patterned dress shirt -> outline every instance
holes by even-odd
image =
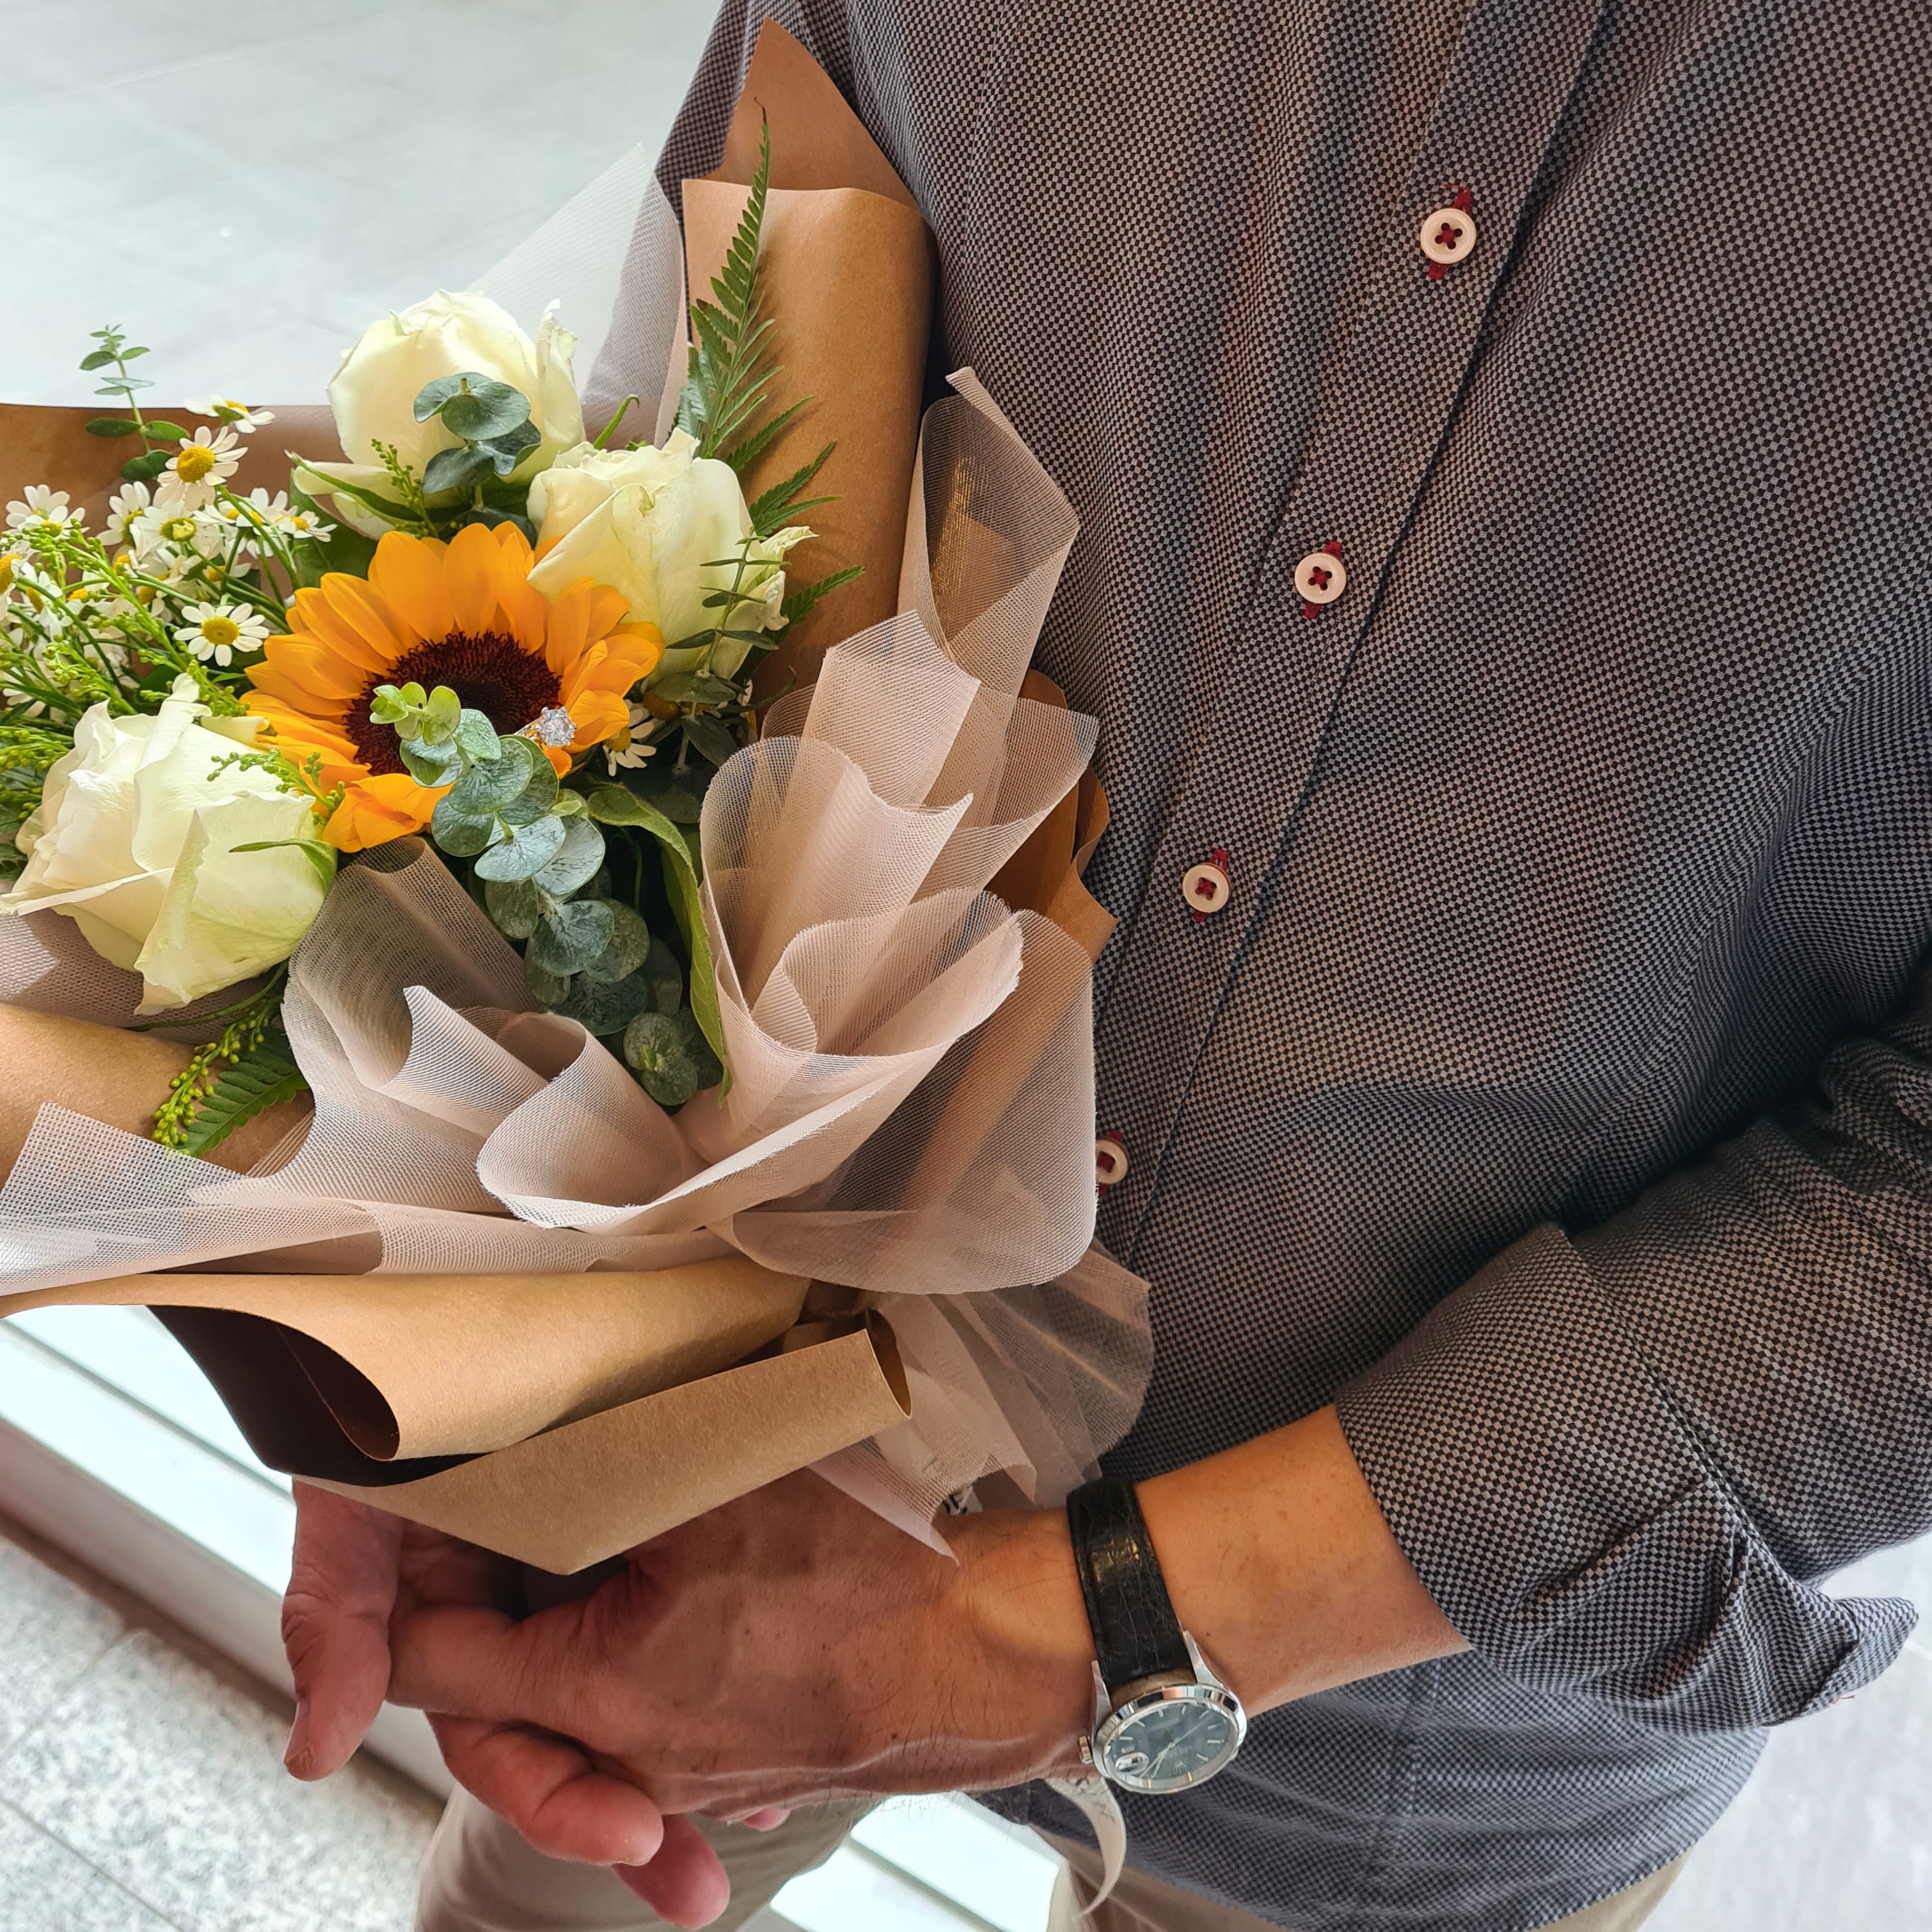
[[[1260,1718],[1234,1767],[1196,1794],[1126,1802],[1133,1862],[1298,1932],[1520,1932],[1628,1886],[1696,1840],[1740,1788],[1769,1726],[1820,1709],[1883,1670],[1911,1628],[1908,1606],[1826,1594],[1832,1571],[1932,1525],[1932,1001],[1914,978],[1932,934],[1932,11],[1858,0],[770,0],[853,102],[920,200],[939,241],[945,366],[970,363],[1072,499],[1084,522],[1040,662],[1102,725],[1100,764],[1116,812],[1090,883],[1124,923],[1096,983],[1101,1120],[1127,1156],[1100,1231],[1153,1288],[1157,1362],[1144,1415],[1110,1466],[1141,1478],[1220,1450],[1332,1402],[1396,1534],[1473,1652],[1307,1699]],[[729,0],[663,164],[667,184],[712,166],[762,10]],[[1232,888],[1205,913],[1183,881],[1210,862]]]

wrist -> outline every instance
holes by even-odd
[[[1079,1768],[1078,1747],[1092,1724],[1094,1649],[1064,1511],[1001,1510],[952,1520],[945,1532],[957,1562],[946,1612],[955,1642],[963,1645],[981,1682],[998,1689],[998,1702],[1020,1754],[1030,1761],[1013,1778],[1070,1773]]]

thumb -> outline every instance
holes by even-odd
[[[304,1780],[320,1779],[339,1768],[356,1750],[385,1700],[390,1672],[388,1627],[397,1598],[402,1526],[400,1519],[298,1482],[294,1486],[297,1514],[291,1578],[281,1612],[282,1636],[295,1684],[297,1708],[284,1761],[291,1774]]]

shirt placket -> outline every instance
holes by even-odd
[[[1205,1047],[1267,902],[1269,877],[1298,820],[1334,707],[1374,615],[1378,592],[1446,430],[1538,170],[1587,54],[1602,0],[1474,0],[1383,244],[1368,298],[1264,560],[1226,670],[1220,701],[1152,861],[1151,876],[1099,1026],[1099,1085],[1102,1238],[1130,1258],[1159,1192],[1162,1167]]]

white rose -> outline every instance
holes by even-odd
[[[111,717],[104,703],[88,710],[75,729],[75,748],[48,770],[41,802],[18,835],[28,862],[12,890],[0,898],[0,912],[22,914],[52,908],[74,919],[93,949],[114,964],[144,975],[143,1012],[182,1006],[287,958],[316,916],[325,892],[322,874],[309,854],[296,848],[242,854],[235,847],[262,841],[314,838],[308,801],[279,789],[272,775],[256,769],[214,766],[253,742],[258,718],[211,718],[191,678],[181,676],[157,715]]]
[[[556,543],[532,572],[530,581],[550,598],[585,576],[618,590],[628,599],[630,621],[656,624],[669,647],[656,674],[692,668],[704,655],[700,649],[681,648],[686,639],[720,624],[725,609],[704,602],[707,595],[737,586],[746,600],[730,614],[733,629],[775,628],[782,622],[783,552],[806,532],[782,532],[771,539],[752,541],[742,576],[731,562],[752,538],[752,520],[736,472],[726,462],[697,458],[695,440],[679,430],[660,448],[601,452],[586,442],[564,452],[530,484],[529,513],[543,543]],[[710,668],[723,678],[735,674],[749,647],[742,640],[718,640]]]
[[[390,445],[420,480],[432,456],[461,442],[437,417],[419,424],[413,415],[416,398],[427,384],[442,376],[472,372],[509,384],[529,398],[531,422],[541,437],[512,472],[512,481],[526,481],[584,436],[583,418],[572,368],[576,338],[546,314],[534,343],[501,306],[483,296],[440,292],[372,324],[344,357],[326,392],[346,462],[303,464],[298,478],[307,488],[326,494],[331,482],[342,482],[393,500],[394,490],[374,445]],[[367,535],[380,536],[388,525],[344,491],[334,496],[336,513]]]

